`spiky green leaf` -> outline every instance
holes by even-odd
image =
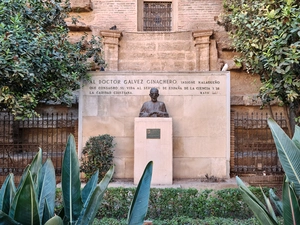
[[[9,210],[14,197],[16,192],[16,188],[14,182],[14,176],[13,174],[9,174],[6,178],[0,190],[0,211],[1,209],[4,213],[9,214]]]
[[[295,144],[299,150],[300,148],[300,128],[299,126],[295,126],[295,129],[294,134],[292,139]]]
[[[282,217],[283,215],[283,206],[282,202],[279,198],[274,192],[273,189],[270,189],[269,191],[269,195],[271,200],[275,206],[277,210],[281,215]]]
[[[52,216],[50,217],[54,216],[55,200],[56,187],[56,183],[55,170],[52,161],[48,158],[40,170],[39,174],[38,175],[38,184],[39,188],[37,189],[39,190],[38,197],[39,207],[40,221],[41,219],[42,221],[45,204],[46,200],[48,204],[49,205],[47,205],[49,213]]]
[[[86,201],[85,202],[84,207],[78,220],[76,224],[77,225],[91,225],[99,208],[100,205],[103,198],[103,196],[114,173],[114,166],[112,166],[101,181],[96,187],[89,195]],[[98,179],[98,174],[97,177]]]
[[[22,185],[25,179],[26,176],[27,178],[27,174],[29,170],[30,165],[27,165],[24,170],[21,177],[19,184],[16,190],[17,192],[18,190]]]
[[[268,199],[262,189],[261,187],[261,191],[263,195],[267,208],[268,211],[270,216],[274,219],[274,221],[278,222],[277,219],[277,218],[274,211],[270,201],[269,198]]]
[[[85,205],[85,203],[91,193],[93,192],[97,185],[98,181],[99,170],[97,170],[92,176],[82,190],[82,200]]]
[[[59,216],[55,216],[53,217],[44,224],[45,225],[64,225],[63,222],[63,221]]]
[[[300,212],[298,198],[295,192],[293,185],[291,185],[287,179],[286,179],[283,185],[282,197],[283,205],[283,213],[284,223],[287,224],[295,225],[300,224]]]
[[[40,222],[38,208],[37,196],[31,175],[31,171],[28,171],[23,183],[17,191],[12,203],[12,205],[9,214],[10,217],[24,225],[28,225],[39,224]]]
[[[41,223],[44,224],[50,219],[54,216],[54,215],[50,213],[48,205],[46,198],[44,202],[44,207],[42,213],[43,211],[42,216],[43,217],[39,219],[43,222]]]
[[[130,207],[127,220],[128,225],[139,225],[143,224],[145,216],[146,216],[148,208],[148,205],[150,193],[150,187],[151,183],[153,166],[153,163],[154,162],[150,161],[145,168],[145,169],[141,178],[138,184],[137,189]]]
[[[238,184],[239,188],[246,192],[247,192],[248,195],[256,202],[258,203],[261,208],[265,208],[265,205],[254,195],[244,183],[238,176],[236,176],[237,186]]]
[[[0,209],[0,225],[22,225],[22,224],[14,220],[2,211]]]
[[[66,218],[71,224],[78,219],[79,216],[82,209],[83,205],[81,197],[81,186],[80,177],[79,164],[78,157],[76,151],[76,146],[74,136],[70,134],[68,138],[67,145],[64,154],[62,166],[62,181],[61,181],[65,215]]]
[[[300,151],[294,141],[291,140],[288,136],[273,119],[268,119],[268,124],[271,130],[278,153],[279,158],[286,175],[291,183],[294,183],[296,192],[299,197],[300,195]],[[294,136],[293,140],[297,140],[300,138]],[[298,131],[295,135],[299,135]]]
[[[262,225],[277,225],[277,223],[269,213],[265,207],[249,189],[244,184],[240,178],[236,177],[239,188],[241,192],[242,197],[246,203],[252,211],[257,219],[259,220]]]
[[[34,183],[38,182],[37,181],[37,178],[39,171],[42,166],[42,150],[40,147],[38,152],[39,153],[37,153],[29,166],[29,170],[31,171],[31,175]]]

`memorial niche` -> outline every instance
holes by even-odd
[[[158,96],[159,96],[159,92],[157,88],[152,88],[150,89],[150,93],[149,95],[151,99],[151,101],[148,101],[144,103],[140,111],[139,117],[169,117],[165,104],[162,102],[157,100]]]

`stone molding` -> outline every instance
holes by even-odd
[[[217,61],[217,48],[210,48],[211,41],[210,38],[213,33],[213,30],[201,30],[197,31],[191,32],[194,39],[196,50],[197,57],[196,60],[196,70],[199,71],[206,71],[215,70],[217,69],[217,65],[213,65],[211,64],[212,62],[216,63]],[[214,60],[211,59],[211,57],[214,57]]]
[[[195,42],[195,46],[199,44],[210,44],[210,37],[213,33],[213,30],[203,30],[205,31],[199,30],[201,31],[196,31],[192,32],[192,34],[194,38]]]
[[[122,36],[122,32],[121,31],[111,30],[107,30],[103,31],[100,31],[100,35],[103,39],[104,51],[104,57],[107,64],[106,72],[107,71],[118,71],[119,51],[119,42]]]

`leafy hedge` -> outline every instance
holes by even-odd
[[[219,218],[213,217],[202,219],[193,219],[186,217],[177,217],[175,218],[171,218],[168,220],[156,220],[152,221],[154,225],[168,225],[172,224],[173,225],[238,225],[259,225],[258,219],[254,218],[247,219],[241,220],[242,219],[224,218]],[[93,225],[127,225],[127,223],[125,219],[120,220],[112,218],[104,218],[100,220],[96,219],[95,218]]]
[[[253,217],[253,213],[243,201],[240,193],[238,189],[209,190],[199,191],[195,189],[165,188],[166,189],[152,188],[150,194],[148,213],[146,219],[153,220],[163,220],[178,217],[185,217],[193,219],[202,219],[210,217],[218,217],[238,219],[248,219]],[[135,190],[135,188],[120,188],[108,188],[105,195],[97,215],[97,218],[112,218],[120,220],[126,218]],[[251,187],[252,192],[263,201],[263,197],[260,188]],[[265,195],[268,195],[268,188],[264,188]]]
[[[217,190],[207,190],[199,191],[195,189],[167,188],[163,189],[156,188],[152,188],[150,192],[149,206],[146,220],[161,221],[154,224],[168,224],[163,222],[165,220],[169,221],[173,219],[172,224],[178,224],[174,222],[177,220],[183,219],[186,221],[190,220],[199,222],[195,224],[203,224],[198,221],[200,220],[209,220],[209,218],[228,218],[230,222],[225,224],[234,224],[234,221],[239,220],[251,220],[253,216],[253,213],[243,201],[240,192],[237,188]],[[97,224],[102,224],[103,221],[111,221],[111,223],[107,222],[107,224],[116,224],[115,222],[125,220],[133,197],[135,192],[135,188],[125,188],[119,187],[117,188],[108,188],[105,194],[96,217],[102,220]],[[262,201],[264,201],[260,188],[254,187],[250,187],[250,190]],[[57,189],[56,205],[57,213],[62,206],[61,203],[61,190]],[[268,196],[268,188],[263,188],[264,193]],[[188,224],[194,224],[192,223],[185,222]],[[248,223],[240,223],[244,225]]]

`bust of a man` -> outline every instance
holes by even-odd
[[[157,101],[158,95],[159,97],[159,92],[157,88],[152,88],[150,89],[150,93],[149,95],[151,99],[151,101],[148,101],[144,103],[140,111],[139,117],[169,117],[165,104],[163,102]]]

